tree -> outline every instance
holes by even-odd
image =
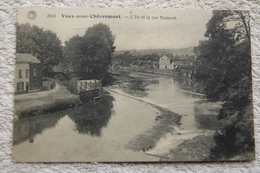
[[[78,35],[74,36],[67,41],[65,41],[65,45],[63,51],[63,61],[61,63],[66,67],[64,68],[71,72],[77,71],[78,67],[76,66],[81,65],[78,62],[78,61],[82,56],[81,50],[82,42],[82,37]]]
[[[81,48],[82,55],[78,62],[80,63],[78,66],[80,71],[85,72],[105,73],[107,71],[108,67],[111,62],[111,54],[114,52],[115,48],[113,45],[114,43],[115,37],[110,30],[109,26],[105,25],[106,24],[99,23],[87,29],[86,34],[82,37],[82,41]]]
[[[23,24],[19,25],[18,23],[17,28],[17,36],[16,49],[17,53],[29,53],[37,57],[39,60],[43,65],[44,74],[46,75],[48,72],[52,71],[53,66],[58,65],[60,60],[62,57],[62,47],[61,42],[57,36],[57,34],[52,31],[48,30],[44,30],[35,25],[31,26],[28,24]]]
[[[209,38],[209,40],[200,45],[200,49],[201,55],[199,58],[201,65],[197,70],[196,77],[205,84],[205,91],[209,99],[223,99],[227,93],[229,86],[241,79],[241,77],[250,75],[251,71],[250,39],[250,35],[244,35],[246,29],[250,31],[249,26],[245,27],[249,29],[242,28],[240,21],[237,17],[237,13],[242,13],[235,11],[214,11],[212,17],[207,24],[207,30],[205,36]],[[231,25],[232,27],[228,29],[228,25]]]
[[[118,61],[120,65],[125,66],[129,66],[133,59],[133,57],[130,51],[124,51],[124,53],[122,54],[115,55],[114,59]]]
[[[111,62],[111,54],[115,51],[115,47],[113,46],[115,38],[110,29],[107,25],[100,23],[88,28],[85,33],[82,37],[77,35],[65,42],[64,53],[64,59],[66,63],[73,67],[73,71],[79,73],[77,74],[84,78],[93,77],[100,77],[107,73],[108,68]]]
[[[252,99],[251,59],[250,48],[250,35],[249,16],[248,12],[242,11],[213,11],[213,15],[207,24],[207,30],[205,34],[209,39],[205,41],[199,46],[200,54],[198,58],[200,65],[197,69],[196,79],[203,83],[205,93],[210,100],[220,100],[225,102],[218,116],[219,119],[223,119],[225,122],[224,128],[215,135],[215,139],[217,147],[212,150],[212,159],[221,158],[229,158],[239,154],[250,152],[254,151],[253,124]]]

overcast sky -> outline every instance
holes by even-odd
[[[204,34],[206,30],[206,24],[212,15],[212,11],[206,10],[152,10],[130,9],[106,9],[74,8],[73,9],[67,8],[20,8],[18,11],[18,15],[17,20],[19,24],[27,23],[51,30],[56,33],[63,43],[66,40],[77,34],[83,36],[87,28],[92,26],[97,23],[101,22],[108,25],[113,33],[116,37],[115,42],[116,50],[147,49],[175,48],[190,47],[197,46],[199,40],[204,39]],[[108,15],[121,15],[121,19],[105,19],[83,18],[63,18],[62,15],[85,15],[90,16],[91,14]],[[37,14],[36,18],[32,20],[28,19],[27,14],[30,10],[34,10]],[[47,18],[47,14],[55,14],[57,18]],[[135,15],[140,16],[140,19],[130,19],[131,15]],[[173,20],[160,20],[160,16],[168,17]],[[152,19],[152,16],[159,17],[159,19]],[[141,16],[145,16],[146,19],[141,19]],[[148,20],[146,16],[151,16]],[[130,18],[124,18],[128,16]]]

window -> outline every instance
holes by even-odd
[[[18,82],[17,85],[17,91],[23,91],[24,89],[24,82]]]
[[[37,76],[37,73],[35,72],[37,72],[35,67],[33,70],[33,76]]]
[[[30,77],[29,76],[29,71],[30,70],[26,69],[26,78]]]
[[[22,70],[19,70],[19,78],[22,78]]]

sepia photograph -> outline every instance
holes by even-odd
[[[180,10],[158,9],[64,8],[47,8],[26,7],[17,9],[15,66],[13,140],[13,162],[199,162],[234,161],[251,161],[255,159],[255,150],[252,91],[251,46],[249,11],[223,10]]]

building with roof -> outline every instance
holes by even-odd
[[[174,68],[174,64],[172,56],[167,55],[163,55],[159,60],[159,69],[164,69],[173,70]]]
[[[30,54],[18,53],[16,53],[16,60],[15,79],[15,94],[22,94],[26,93],[35,92],[41,90],[42,84],[42,66],[40,61],[35,57]]]

